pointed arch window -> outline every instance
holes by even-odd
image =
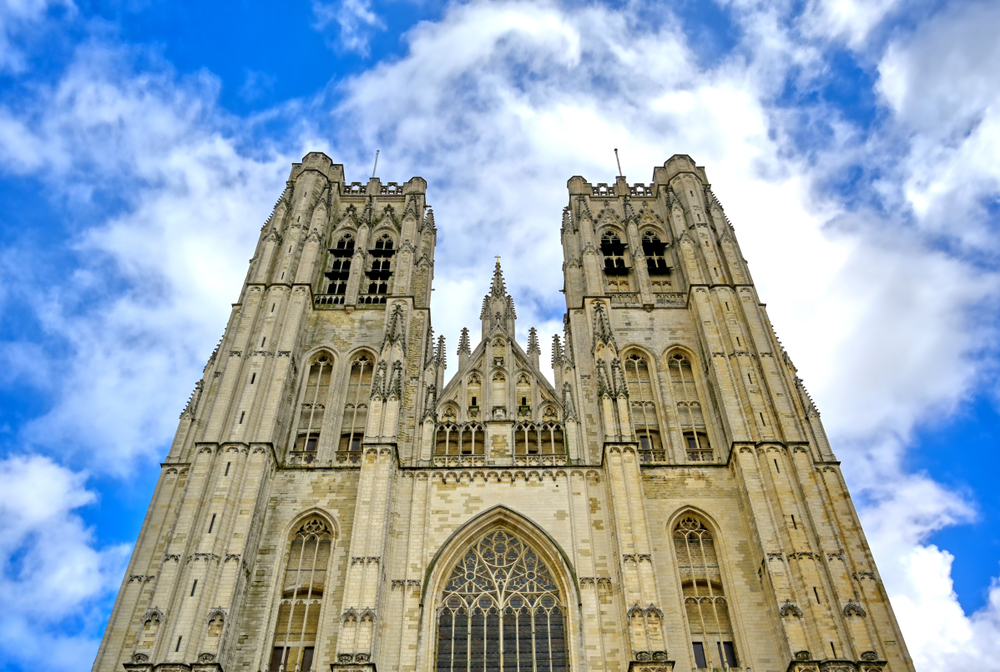
[[[394,243],[389,233],[383,233],[376,239],[373,247],[369,250],[370,266],[366,273],[368,280],[368,287],[367,296],[363,298],[362,303],[385,303],[385,296],[389,293],[391,280],[393,273],[393,264],[395,252]]]
[[[608,275],[616,276],[628,274],[628,269],[626,265],[626,246],[616,232],[609,230],[602,235],[601,242],[601,250],[604,260],[604,272]]]
[[[325,416],[326,408],[329,402],[330,386],[333,366],[332,357],[322,352],[311,361],[304,388],[299,411],[299,418],[292,454],[293,460],[310,463],[315,460]]]
[[[436,662],[436,672],[564,672],[568,669],[564,602],[549,570],[529,546],[510,533],[499,530],[487,535],[470,548],[453,570],[445,587],[439,611]]]
[[[653,231],[646,231],[642,236],[642,253],[646,260],[646,269],[650,275],[667,275],[670,271],[665,254],[667,248],[667,244],[661,241],[659,236]]]
[[[444,422],[437,426],[435,444],[435,454],[439,456],[483,455],[485,451],[485,427],[481,423],[471,422],[462,424],[451,422]]]
[[[714,453],[709,442],[704,420],[702,405],[699,398],[692,368],[688,358],[680,354],[675,354],[668,359],[669,372],[674,400],[676,404],[681,430],[686,447],[687,459],[691,462],[707,462],[714,461]]]
[[[314,669],[314,655],[320,621],[320,615],[326,584],[333,539],[329,526],[322,519],[312,518],[301,525],[292,537],[283,579],[269,665],[270,672],[298,670],[302,672],[308,672]]]
[[[369,355],[361,355],[353,360],[348,378],[347,393],[341,430],[341,437],[338,449],[338,461],[358,462],[360,459],[361,447],[364,437],[374,365]]]
[[[480,405],[482,401],[482,378],[477,374],[472,374],[469,379],[467,387],[468,401],[468,417],[471,419],[478,419],[480,416]]]
[[[644,462],[661,462],[666,460],[666,455],[662,445],[650,371],[646,359],[638,354],[632,354],[624,359],[624,369],[631,407],[631,418],[633,429],[638,441],[640,460]]]
[[[345,295],[350,274],[350,270],[355,247],[355,241],[352,234],[346,234],[339,239],[334,247],[329,249],[330,257],[330,270],[325,274],[329,281],[327,293],[340,297]],[[340,298],[339,300],[335,299],[335,303],[342,304],[344,299]]]
[[[685,516],[675,527],[673,537],[681,579],[682,591],[696,668],[736,667],[737,663],[733,632],[723,585],[715,544],[710,532],[701,520],[693,516]]]
[[[563,427],[560,423],[550,421],[539,424],[528,422],[518,423],[515,427],[515,455],[565,455]]]

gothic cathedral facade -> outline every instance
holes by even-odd
[[[907,672],[914,668],[817,411],[772,329],[728,220],[701,167],[682,154],[655,168],[651,184],[597,184],[573,176],[561,226],[566,307],[563,334],[552,338],[552,382],[542,373],[534,328],[524,349],[515,339],[515,309],[498,260],[482,306],[479,344],[463,329],[458,348],[458,371],[446,382],[445,339],[432,336],[430,306],[437,229],[419,176],[404,183],[347,183],[342,165],[314,152],[293,167],[284,192],[264,226],[237,304],[180,421],[93,667],[95,672],[304,672],[309,670],[451,672],[661,672],[726,668],[748,672]]]

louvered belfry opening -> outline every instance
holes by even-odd
[[[562,672],[568,669],[565,630],[566,608],[548,568],[528,545],[507,531],[497,530],[487,535],[470,548],[453,570],[447,582],[439,609],[436,666],[437,672]]]

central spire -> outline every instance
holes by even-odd
[[[501,266],[499,261],[500,257],[497,255],[490,293],[491,296],[505,298],[507,294]]]
[[[488,338],[498,331],[504,331],[509,338],[514,339],[516,314],[512,297],[507,293],[499,256],[497,256],[489,293],[484,296],[481,314],[483,339]]]

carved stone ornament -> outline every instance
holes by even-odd
[[[878,660],[877,654],[873,651],[866,651],[861,654],[861,660],[869,662],[873,662]]]
[[[213,662],[215,659],[215,655],[210,653],[201,653],[198,659],[199,663],[205,664]]]
[[[148,662],[149,658],[148,655],[141,653],[134,653],[131,658],[131,662],[134,663],[139,664]]]
[[[812,659],[812,655],[807,651],[795,651],[795,660],[808,660]]]
[[[863,617],[867,617],[867,612],[860,603],[854,600],[849,600],[843,610],[844,616],[850,616],[854,615]]]
[[[782,618],[793,616],[799,618],[803,618],[803,612],[795,603],[790,600],[785,600],[780,607],[779,613]]]

